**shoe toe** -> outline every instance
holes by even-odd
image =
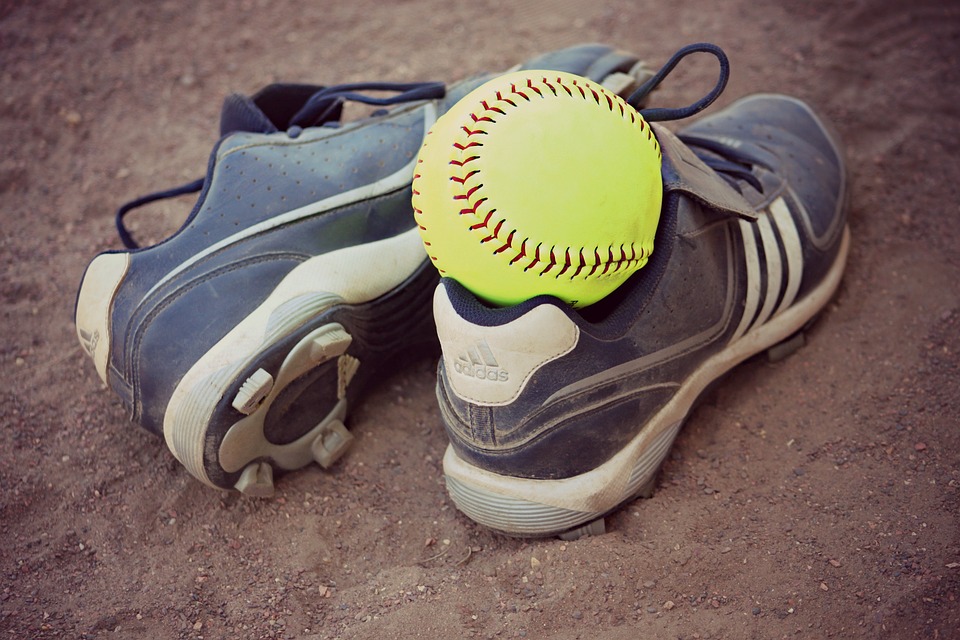
[[[795,98],[777,94],[757,94],[743,98],[717,114],[705,118],[683,131],[695,135],[738,140],[738,144],[758,147],[776,161],[776,166],[769,167],[771,177],[782,186],[777,191],[789,190],[805,211],[814,235],[818,237],[828,235],[837,226],[846,196],[846,171],[844,157],[839,139],[830,126],[807,103]]]

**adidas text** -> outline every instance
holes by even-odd
[[[458,361],[454,361],[454,367],[455,371],[466,376],[486,380],[503,382],[507,381],[509,376],[508,372],[495,367],[489,367],[482,365],[475,365]]]

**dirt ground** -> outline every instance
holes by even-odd
[[[651,0],[314,2],[270,0],[136,2],[132,0],[0,2],[0,167],[2,335],[0,349],[0,638],[607,638],[960,638],[960,170],[960,6],[940,0],[655,2]],[[202,176],[215,137],[221,99],[232,91],[251,93],[270,81],[446,80],[506,68],[538,52],[587,41],[606,42],[637,53],[657,67],[682,44],[705,40],[723,46],[732,60],[733,78],[719,106],[753,91],[785,92],[807,100],[833,121],[848,147],[852,188],[850,219],[854,243],[844,284],[800,351],[775,365],[758,358],[731,373],[692,415],[666,462],[655,497],[629,504],[608,519],[608,534],[574,541],[512,539],[493,534],[459,515],[445,493],[439,464],[446,444],[434,398],[435,353],[382,381],[350,418],[357,445],[330,473],[315,467],[281,478],[275,498],[257,501],[209,490],[191,478],[158,440],[129,422],[118,401],[98,380],[73,331],[72,310],[81,271],[98,251],[121,247],[111,225],[118,203]],[[716,63],[697,57],[683,64],[654,96],[659,105],[687,105],[712,86]],[[192,203],[167,202],[138,217],[140,236],[158,240],[181,224]]]

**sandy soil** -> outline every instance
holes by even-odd
[[[5,638],[761,638],[960,638],[960,284],[960,170],[960,7],[935,0],[827,2],[602,0],[574,2],[354,2],[41,0],[27,3],[0,1],[0,153],[2,335],[0,349],[0,634]],[[452,80],[477,71],[503,69],[535,53],[585,41],[602,41],[635,51],[658,67],[680,45],[705,40],[721,44],[732,58],[733,78],[719,105],[756,90],[791,93],[810,102],[833,121],[850,149],[853,251],[842,289],[809,336],[809,346],[776,365],[756,359],[731,374],[693,414],[666,463],[655,497],[630,504],[609,519],[607,534],[574,542],[516,540],[493,535],[457,513],[443,487],[439,462],[446,443],[433,397],[434,354],[382,382],[350,419],[358,444],[330,473],[314,467],[281,479],[274,499],[257,501],[211,491],[190,478],[159,441],[129,422],[117,400],[101,386],[74,334],[71,310],[82,270],[96,252],[120,246],[112,228],[114,207],[130,198],[201,176],[215,138],[220,102],[229,91],[252,92],[274,79],[326,83],[362,80]],[[716,68],[709,61],[683,65],[656,95],[660,105],[686,105],[710,87]],[[140,237],[159,239],[180,225],[191,203],[167,202],[137,221]]]

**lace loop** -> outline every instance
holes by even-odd
[[[388,106],[411,101],[442,98],[445,94],[445,85],[441,82],[422,82],[420,83],[356,83],[336,85],[325,88],[313,94],[296,114],[290,119],[290,124],[303,127],[316,126],[327,122],[331,113],[335,112],[347,100],[375,106]],[[379,91],[398,92],[395,96],[380,98],[359,93],[361,91]]]
[[[627,101],[636,108],[673,70],[684,58],[695,53],[707,53],[716,57],[720,65],[718,79],[713,89],[700,99],[685,107],[675,108],[655,108],[637,109],[647,122],[679,120],[693,116],[711,105],[724,90],[728,82],[730,69],[729,59],[719,46],[708,43],[696,43],[684,47],[677,51],[657,73],[630,95]],[[741,192],[741,182],[746,182],[758,191],[763,191],[762,183],[752,171],[755,160],[721,142],[700,136],[679,134],[678,138],[688,145],[699,158],[737,191]]]
[[[187,194],[199,192],[203,188],[204,178],[200,179],[166,190],[140,197],[121,206],[115,216],[115,222],[119,237],[127,249],[137,249],[141,247],[129,232],[124,222],[125,216],[132,210],[153,202],[160,200],[172,198]]]
[[[627,102],[636,108],[646,121],[653,122],[683,119],[692,116],[710,106],[723,91],[728,81],[730,72],[729,59],[719,46],[708,43],[696,43],[684,47],[677,51],[657,73],[629,96]],[[680,61],[694,53],[708,53],[714,55],[720,63],[720,71],[716,86],[706,95],[689,106],[678,108],[655,108],[639,109],[638,105],[670,74]]]

